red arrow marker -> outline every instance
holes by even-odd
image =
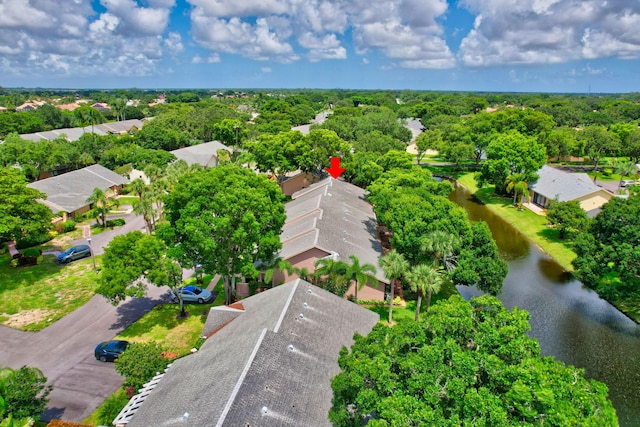
[[[337,179],[345,170],[346,169],[340,167],[341,158],[337,157],[332,157],[331,160],[331,166],[330,168],[326,168],[327,172],[335,179]]]

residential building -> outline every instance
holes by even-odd
[[[83,134],[92,132],[98,135],[102,136],[110,134],[132,134],[142,128],[146,120],[132,119],[123,121],[103,123],[91,126],[58,129],[28,134],[22,134],[19,136],[23,139],[37,142],[41,140],[52,140],[60,138],[64,138],[68,141],[74,141],[79,139]]]
[[[299,279],[287,283],[257,294],[231,306],[214,307],[209,311],[203,334],[208,337],[198,352],[176,360],[167,370],[152,381],[122,411],[113,423],[119,427],[176,426],[188,425],[192,427],[281,425],[286,426],[331,426],[328,416],[332,398],[331,379],[340,371],[337,361],[342,346],[352,346],[354,332],[365,336],[379,320],[379,315]]]
[[[590,217],[597,215],[601,207],[613,197],[613,194],[594,184],[591,178],[586,173],[570,173],[545,165],[537,172],[539,177],[535,183],[531,184],[529,188],[531,200],[534,204],[542,208],[547,208],[552,200],[556,200],[561,202],[568,201],[577,201]]]
[[[383,252],[377,230],[377,221],[371,205],[367,202],[365,190],[359,187],[341,180],[326,178],[294,194],[293,199],[285,205],[287,218],[281,233],[282,248],[279,257],[290,262],[296,268],[305,268],[311,273],[315,272],[314,264],[318,259],[328,257],[351,264],[350,256],[355,255],[359,260],[361,265],[370,264],[376,267],[377,284],[372,287],[366,287],[359,292],[359,298],[384,300],[385,287],[390,283],[377,263]],[[274,274],[274,283],[289,280],[287,272]],[[347,294],[354,294],[353,287]]]
[[[184,160],[189,165],[198,164],[204,168],[217,167],[220,161],[219,150],[225,150],[231,154],[232,149],[219,141],[211,141],[208,142],[186,147],[171,151],[171,153],[175,155],[178,160]]]
[[[39,201],[47,206],[64,221],[89,211],[91,207],[87,200],[91,195],[95,188],[99,188],[109,194],[117,194],[128,180],[124,177],[98,164],[88,167],[27,184],[28,187],[39,190],[47,195],[47,199]]]

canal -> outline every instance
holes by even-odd
[[[610,398],[616,409],[621,426],[640,426],[640,326],[631,320],[576,279],[513,227],[474,199],[465,188],[458,186],[449,199],[466,209],[472,221],[483,220],[488,223],[503,258],[508,263],[509,269],[500,298],[507,308],[517,306],[530,312],[531,335],[539,341],[542,354],[552,356],[566,363],[585,369],[585,377],[598,379],[608,385]],[[481,294],[477,289],[461,286],[459,290],[466,299]]]

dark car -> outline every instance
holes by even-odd
[[[72,261],[87,257],[91,255],[91,248],[87,245],[79,245],[68,249],[64,252],[57,256],[57,262],[61,264],[64,263],[68,263]]]
[[[119,340],[109,341],[100,343],[95,349],[95,358],[103,362],[112,361],[112,362],[119,357],[119,355],[123,353],[129,345],[129,341]]]

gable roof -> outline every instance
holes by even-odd
[[[217,162],[218,156],[217,152],[221,149],[231,152],[231,148],[223,144],[219,141],[212,141],[191,146],[186,147],[171,151],[171,153],[175,155],[177,159],[186,161],[187,165],[198,164],[205,168],[215,166]]]
[[[300,279],[297,279],[241,301],[244,310],[237,309],[229,321],[230,308],[213,307],[208,315],[207,324],[219,325],[222,317],[225,324],[206,341],[198,352],[175,361],[137,409],[136,415],[115,419],[116,425],[128,421],[127,427],[168,426],[246,426],[269,425],[298,426],[331,426],[328,417],[332,397],[331,378],[339,372],[337,361],[340,348],[352,345],[354,331],[366,336],[379,319],[378,315]]]
[[[596,186],[588,175],[581,173],[576,174],[565,172],[549,166],[545,165],[537,172],[539,177],[536,183],[530,185],[530,190],[535,192],[545,197],[550,200],[556,199],[561,202],[575,200],[584,196],[598,192],[602,192],[611,196],[607,191],[600,187]]]
[[[43,139],[48,140],[54,140],[64,135],[68,141],[74,141],[79,139],[83,134],[92,132],[92,126],[87,126],[83,127],[69,128],[58,129],[28,134],[22,134],[19,136],[23,139],[37,142]],[[111,122],[95,125],[93,128],[93,132],[98,135],[103,136],[109,134],[115,134],[127,133],[134,129],[141,129],[145,121],[137,119],[130,119],[117,122]]]
[[[378,267],[378,260],[383,254],[376,227],[377,221],[372,207],[365,199],[365,190],[347,182],[330,178],[326,178],[292,195],[294,199],[285,205],[287,218],[281,233],[282,248],[279,256],[285,260],[313,248],[317,248],[334,255],[337,259],[350,263],[349,255],[357,256],[361,264],[369,263],[377,267],[375,277],[382,282],[389,283],[381,268]]]
[[[47,195],[47,199],[41,202],[50,207],[54,213],[62,211],[67,212],[73,212],[83,207],[88,205],[87,200],[90,196],[95,188],[106,190],[115,185],[122,185],[128,182],[126,178],[98,164],[31,183],[27,186],[36,189]]]

